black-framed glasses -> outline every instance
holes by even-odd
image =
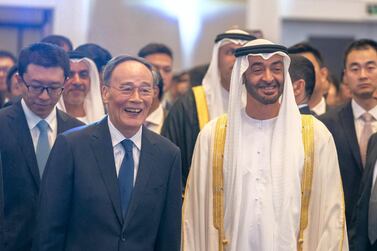
[[[64,88],[65,87],[59,86],[60,87],[55,86],[51,86],[47,87],[39,84],[28,84],[22,77],[22,80],[30,93],[34,95],[39,95],[43,93],[45,89],[47,91],[48,95],[53,96],[57,96],[61,94],[63,92]]]

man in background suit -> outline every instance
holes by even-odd
[[[22,87],[22,100],[0,111],[0,149],[2,160],[2,165],[4,192],[4,227],[2,232],[4,239],[4,251],[27,251],[31,249],[37,211],[37,204],[40,182],[49,151],[59,133],[82,124],[82,123],[55,108],[56,104],[59,99],[69,72],[69,59],[65,52],[57,46],[41,43],[37,43],[25,48],[20,52],[18,65],[19,71],[18,81]]]
[[[94,124],[65,133],[59,136],[50,156],[42,183],[38,224],[38,235],[36,239],[36,246],[38,251],[83,250],[99,251],[158,250],[178,251],[180,247],[181,205],[181,162],[179,149],[169,141],[141,126],[148,114],[155,92],[156,79],[151,65],[141,58],[120,55],[109,62],[104,71],[103,99],[108,109],[108,117]]]
[[[377,100],[373,96],[377,89],[377,42],[367,39],[363,39],[355,41],[349,45],[345,53],[344,76],[352,94],[352,100],[344,105],[325,114],[320,118],[332,134],[336,144],[340,170],[342,178],[345,200],[347,225],[348,231],[352,226],[351,217],[358,198],[358,191],[364,167],[367,142],[371,134],[377,131]]]
[[[375,198],[377,197],[374,193],[377,193],[376,182],[377,170],[376,166],[377,162],[377,134],[374,134],[369,140],[366,163],[365,170],[361,182],[359,192],[359,196],[354,213],[352,217],[352,221],[349,238],[350,246],[351,251],[377,251],[377,242],[373,237],[372,241],[368,235],[368,228],[371,227],[377,230],[377,224],[373,224],[370,220],[369,214],[370,206],[370,201],[372,197]],[[377,216],[377,211],[374,211],[374,216]]]
[[[315,84],[315,73],[313,64],[307,59],[304,56],[292,54],[293,55],[289,55],[291,61],[289,69],[289,73],[291,78],[295,99],[298,106],[301,114],[313,114],[310,109],[308,102],[314,90]]]

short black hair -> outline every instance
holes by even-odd
[[[314,48],[313,46],[306,42],[300,42],[302,43],[298,43],[288,48],[288,53],[291,54],[310,53],[314,56],[319,64],[320,68],[322,68],[325,66],[324,61],[318,49]]]
[[[8,71],[6,79],[7,90],[10,94],[11,91],[12,85],[12,77],[16,74],[18,69],[17,70],[17,65],[15,65],[11,67]]]
[[[52,44],[46,43],[35,43],[22,49],[19,55],[18,70],[19,75],[22,77],[26,71],[29,64],[33,64],[38,65],[44,67],[59,67],[63,69],[65,79],[69,76],[70,69],[70,65],[69,58],[66,52],[62,48]]]
[[[173,54],[170,48],[163,44],[157,43],[152,43],[148,44],[139,50],[141,51],[138,52],[138,56],[144,58],[150,55],[159,53],[168,55],[169,57],[173,59]]]
[[[78,46],[75,50],[76,52],[80,52],[81,53],[86,57],[92,60],[96,65],[98,71],[101,72],[106,64],[111,60],[112,56],[110,52],[106,49],[97,44],[92,43],[88,43]]]
[[[153,79],[153,84],[156,85],[158,84],[158,77],[156,73],[157,72],[153,70],[153,66],[143,58],[126,55],[122,55],[115,57],[108,62],[105,67],[103,73],[103,77],[104,85],[105,85],[109,86],[111,77],[113,72],[116,68],[119,65],[124,62],[129,61],[135,61],[140,63],[147,67],[151,72]]]
[[[17,59],[11,52],[4,50],[0,50],[0,58],[10,58],[15,64],[17,63]]]
[[[303,79],[305,82],[305,90],[306,96],[310,98],[313,92],[315,85],[315,72],[314,67],[310,60],[309,60],[303,56],[300,55],[290,54],[291,61],[289,69],[289,73],[291,77],[292,83],[298,80]]]
[[[354,50],[365,50],[370,48],[376,51],[377,53],[377,42],[373,40],[369,39],[361,39],[353,41],[350,45],[349,45],[345,51],[344,58],[344,62],[343,64],[345,70],[346,66],[346,63],[348,55]]]
[[[159,90],[158,99],[160,101],[161,101],[163,96],[163,92],[164,84],[163,79],[159,71],[154,69],[153,71],[157,78],[156,81],[157,79],[156,85]]]
[[[58,35],[52,34],[54,35],[49,35],[45,37],[41,40],[41,42],[46,43],[48,43],[56,45],[60,47],[62,47],[65,45],[67,45],[68,49],[68,51],[72,51],[73,49],[73,45],[70,39],[62,35]]]

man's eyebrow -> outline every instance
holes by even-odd
[[[284,64],[283,63],[283,61],[281,60],[279,60],[272,63],[272,65]]]
[[[250,67],[259,66],[263,66],[263,63],[261,62],[255,62],[251,64]]]

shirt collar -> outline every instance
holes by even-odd
[[[136,132],[137,133],[130,138],[127,138],[114,126],[109,117],[107,117],[109,129],[111,137],[112,143],[113,148],[117,145],[121,143],[124,139],[130,139],[140,152],[141,146],[142,131],[142,127],[141,125],[140,129]]]
[[[377,106],[368,111],[367,111],[363,108],[353,99],[352,98],[351,104],[353,112],[354,119],[359,119],[361,115],[362,115],[366,112],[370,113],[376,120],[377,118]]]
[[[158,125],[162,124],[164,117],[164,112],[161,104],[160,103],[156,110],[151,113],[146,119],[146,122],[151,124]]]
[[[322,97],[320,102],[314,107],[310,110],[312,111],[319,115],[320,115],[326,112],[326,102],[324,97]]]
[[[25,114],[25,115],[29,129],[31,130],[43,119],[41,118],[33,112],[30,109],[26,104],[23,98],[21,101],[21,103],[22,107]],[[53,124],[55,123],[56,119],[56,107],[55,105],[51,112],[44,120],[48,123],[50,131],[51,129],[52,131],[54,127]]]

